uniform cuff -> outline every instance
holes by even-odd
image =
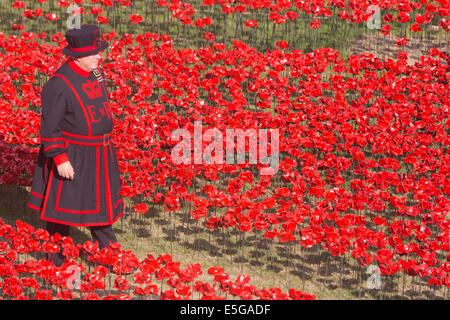
[[[69,161],[69,160],[66,153],[63,153],[53,158],[54,162],[57,166],[68,161]]]

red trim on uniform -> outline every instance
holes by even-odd
[[[63,140],[73,144],[83,145],[90,146],[98,146],[105,145],[109,144],[112,137],[112,132],[109,133],[102,136],[83,136],[75,134],[67,133],[63,131]],[[79,140],[86,140],[84,141],[77,141]]]
[[[100,156],[99,147],[96,147],[96,171],[97,191],[96,195],[97,201],[97,211],[100,211],[100,187],[99,189],[100,181]]]
[[[119,203],[124,201],[122,197],[121,199],[120,199],[117,201],[115,206],[114,207],[114,208],[118,208],[117,207]]]
[[[61,191],[63,183],[63,179],[61,179],[58,187],[58,191],[56,199],[55,208],[56,211],[60,211],[65,212],[77,214],[89,214],[98,213],[100,212],[99,207],[99,155],[98,148],[96,148],[96,160],[97,158],[96,165],[96,200],[97,204],[95,210],[76,210],[61,208],[59,207],[59,203]]]
[[[68,49],[70,49],[72,51],[76,52],[80,52],[89,51],[97,49],[94,45],[92,45],[90,46],[78,48],[68,47]]]
[[[40,211],[40,208],[37,207],[29,203],[28,202],[28,207],[30,207],[30,208],[35,210]]]
[[[49,179],[45,194],[44,199],[43,207],[42,208],[41,219],[43,219],[45,211],[47,204],[48,199],[51,188],[51,186],[53,178],[53,170],[55,165],[53,162],[50,170]]]
[[[106,201],[108,214],[110,223],[112,223],[113,215],[112,203],[110,185],[108,168],[107,157],[108,153],[107,152],[107,146],[103,146],[104,158],[105,178],[105,183]]]
[[[59,144],[55,144],[57,145],[51,145],[47,147],[43,150],[45,152],[50,149],[54,148],[63,147],[63,145]]]
[[[41,219],[47,221],[58,223],[71,226],[78,227],[100,226],[111,225],[113,224],[123,215],[124,211],[123,209],[112,222],[107,221],[109,222],[92,223],[86,222],[88,223],[74,223],[62,221],[45,217],[41,216]],[[119,199],[118,203],[122,202]],[[122,201],[123,203],[123,198]]]
[[[70,59],[68,62],[69,65],[73,71],[80,75],[84,77],[88,77],[90,74],[90,72],[83,69],[74,61]]]
[[[90,122],[86,111],[83,103],[81,99],[76,91],[72,85],[63,75],[59,74],[55,74],[51,77],[56,76],[57,76],[63,79],[68,85],[71,89],[75,95],[79,103],[82,108],[88,127],[89,137],[92,134]]]
[[[108,137],[112,135],[112,132],[108,134],[99,136],[90,136],[80,135],[63,131],[61,132],[66,135],[80,138],[89,139],[102,139],[104,137]]]
[[[75,144],[89,146],[100,146],[104,145],[104,142],[91,142],[93,143],[79,142],[78,141],[63,139],[66,141],[72,143],[70,144]]]
[[[77,227],[81,227],[98,226],[112,225],[113,224],[123,215],[123,210],[116,218],[116,219],[111,222],[97,223],[72,223],[58,220],[49,218],[41,217],[42,220],[53,222],[66,225]]]
[[[61,164],[69,161],[68,157],[66,153],[63,153],[59,155],[54,157],[53,159],[56,165],[59,166]],[[62,147],[64,147],[63,145]]]
[[[31,189],[30,193],[35,196],[41,198],[41,199],[45,197],[44,196],[37,193],[32,190]]]
[[[62,139],[60,138],[44,138],[40,137],[40,140],[43,141],[49,142],[54,141],[58,141]]]
[[[63,180],[61,180],[58,188],[58,192],[55,206],[55,210],[69,213],[80,214],[89,214],[98,213],[98,209],[94,210],[78,210],[66,209],[58,207],[61,190],[63,182]]]

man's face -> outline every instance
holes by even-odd
[[[89,72],[94,70],[98,68],[99,61],[101,58],[101,54],[99,53],[96,54],[82,57],[78,57],[76,60],[81,68]]]

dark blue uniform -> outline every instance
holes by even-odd
[[[53,74],[43,88],[41,94],[42,110],[40,138],[41,144],[28,206],[40,212],[41,218],[46,221],[69,226],[107,226],[117,221],[124,211],[124,202],[119,193],[121,184],[115,149],[111,140],[113,127],[113,118],[110,110],[107,90],[103,78],[103,71],[89,72],[82,69],[73,61],[69,59]],[[58,173],[56,166],[69,160],[74,170],[74,180],[69,180],[61,177]]]

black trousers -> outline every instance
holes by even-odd
[[[99,245],[99,249],[102,249],[106,247],[111,243],[117,242],[116,237],[111,225],[104,226],[93,226],[89,227],[92,237],[94,243],[97,241]],[[47,222],[46,229],[50,235],[57,233],[63,236],[70,236],[70,226],[56,223],[52,222]],[[56,266],[60,266],[64,261],[65,257],[60,253],[56,253],[52,254],[49,254],[49,258]]]

